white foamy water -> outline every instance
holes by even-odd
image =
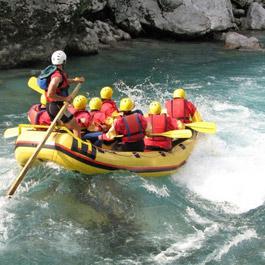
[[[158,197],[168,197],[170,196],[169,191],[166,185],[164,185],[160,188],[154,185],[149,183],[146,181],[145,180],[142,186],[149,192],[154,194]]]
[[[194,101],[205,120],[216,122],[219,132],[215,135],[200,134],[200,139],[187,164],[177,172],[173,178],[177,181],[184,183],[190,189],[204,198],[218,203],[218,205],[223,204],[226,211],[240,212],[244,212],[263,204],[265,200],[265,179],[262,172],[265,172],[265,163],[262,154],[265,149],[265,117],[263,113],[257,113],[253,110],[245,106],[238,104],[233,104],[223,99],[219,101],[208,96],[199,95]],[[161,89],[168,87],[167,83],[163,84],[153,83],[147,77],[144,82],[133,87],[127,85],[122,81],[115,82],[115,88],[122,94],[129,96],[135,100],[136,106],[146,112],[149,104],[152,100],[158,100],[162,103],[172,96],[168,89],[166,93],[161,94]],[[246,88],[258,86],[253,78],[232,78],[231,81],[239,82],[240,92],[241,98],[245,98]],[[186,84],[188,94],[193,95],[198,93],[197,89],[201,89],[202,85],[198,83]],[[144,185],[147,190],[160,196],[165,196],[165,190],[152,186]],[[231,207],[227,207],[229,203]]]
[[[230,250],[233,247],[235,247],[241,243],[241,242],[255,238],[259,238],[258,237],[255,230],[251,229],[247,229],[246,231],[235,236],[221,247],[222,248],[217,249],[212,253],[206,257],[206,259],[199,265],[203,265],[207,264],[212,261],[220,261],[222,257],[226,255]]]
[[[157,264],[172,264],[178,260],[179,259],[185,257],[187,257],[193,253],[197,250],[201,248],[208,238],[215,235],[219,231],[219,227],[217,224],[213,224],[203,230],[199,230],[197,231],[193,234],[187,235],[185,238],[179,239],[165,250],[160,252],[160,253],[153,257],[153,261]]]
[[[218,133],[215,135],[203,135],[199,140],[188,162],[173,178],[183,183],[200,196],[209,200],[224,204],[227,211],[227,202],[231,204],[230,210],[240,212],[244,212],[257,207],[263,204],[265,200],[265,189],[264,191],[265,180],[264,176],[265,168],[263,153],[265,149],[265,121],[263,113],[257,114],[245,107],[227,103],[222,103],[214,102],[215,110],[208,110],[218,126]],[[259,115],[260,119],[256,119]]]

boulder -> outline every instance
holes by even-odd
[[[248,29],[258,30],[262,30],[265,29],[265,10],[261,4],[255,2],[251,4],[247,13],[246,24],[247,22]]]
[[[205,34],[211,31],[221,31],[234,27],[232,7],[230,0],[198,0],[194,1],[188,0],[161,0],[157,1],[153,0],[109,0],[108,4],[114,16],[115,22],[125,30],[132,34],[139,33],[143,30],[153,32],[161,31],[170,34],[170,35],[191,37]],[[133,17],[133,20],[128,19]]]
[[[245,36],[235,32],[230,32],[226,34],[225,35],[225,48],[228,49],[236,49],[255,50],[262,50],[261,44],[260,44],[258,39],[254,37],[251,37],[249,38]]]
[[[210,32],[222,31],[235,27],[232,6],[230,0],[113,0],[62,0],[58,1],[46,0],[0,0],[0,68],[9,68],[32,63],[43,60],[47,61],[53,51],[59,49],[65,49],[72,53],[84,54],[97,53],[102,46],[108,46],[117,41],[129,39],[131,35],[150,35],[188,38],[202,36]]]

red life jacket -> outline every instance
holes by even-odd
[[[152,133],[162,133],[167,131],[170,129],[168,125],[168,118],[166,114],[155,115],[149,114],[148,121],[149,122],[151,123],[152,129]],[[168,150],[172,148],[172,141],[170,138],[161,136],[155,136],[153,137],[146,137],[145,140],[145,145],[148,146],[155,146]]]
[[[133,113],[135,114],[130,114],[126,116],[123,116],[118,119],[116,125],[115,124],[115,129],[116,131],[116,127],[122,126],[124,128],[123,131],[120,131],[118,132],[124,135],[123,139],[122,137],[122,142],[126,143],[127,142],[137,142],[143,139],[145,135],[145,128],[144,128],[139,116],[141,115],[137,113]]]
[[[118,109],[115,102],[113,100],[109,99],[106,99],[102,101],[102,106],[100,111],[104,113],[105,113],[106,116],[111,116],[111,115],[114,111],[118,111]]]
[[[105,123],[106,115],[99,110],[93,110],[90,112],[91,118],[91,123],[92,123],[99,128],[96,128],[100,131],[102,131],[102,129],[103,129],[101,125],[105,125]]]
[[[38,125],[50,125],[51,123],[50,117],[49,116],[45,108],[41,108],[41,104],[34,104],[30,109],[28,113],[28,118],[31,124]]]
[[[173,118],[180,120],[185,123],[188,122],[186,123],[190,122],[190,117],[188,108],[186,100],[181,98],[174,98],[176,99],[166,101],[166,107],[168,115]]]
[[[92,121],[92,117],[88,111],[84,110],[78,110],[74,112],[74,116],[77,122],[81,128],[88,128]]]
[[[55,77],[61,77],[62,79],[62,80],[59,84],[56,90],[56,95],[60,96],[64,96],[64,97],[68,96],[69,93],[68,92],[69,85],[67,77],[67,74],[63,71],[59,69],[57,69],[51,76],[49,82],[50,84],[50,80]],[[59,100],[56,100],[47,96],[47,92],[46,90],[45,95],[48,103],[49,102],[55,102]]]

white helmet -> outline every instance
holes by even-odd
[[[56,51],[52,54],[51,59],[53,65],[61,65],[65,63],[67,58],[67,57],[64,51],[60,50],[59,50],[57,51]]]

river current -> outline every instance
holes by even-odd
[[[116,264],[155,264],[208,265],[247,264],[260,265],[265,264],[265,165],[264,160],[265,140],[265,110],[264,106],[265,90],[265,52],[244,52],[224,50],[220,43],[136,40],[119,44],[116,48],[102,51],[98,56],[68,58],[66,70],[74,76],[84,74],[86,81],[81,90],[85,96],[97,96],[102,86],[112,85],[114,89],[114,98],[117,102],[126,95],[135,99],[137,107],[145,111],[152,100],[164,101],[171,97],[173,90],[178,87],[184,87],[190,100],[196,104],[205,121],[215,121],[219,131],[214,135],[201,134],[193,152],[188,161],[176,174],[161,178],[143,178],[131,173],[114,173],[103,175],[87,176],[67,171],[51,163],[40,165],[31,169],[13,198],[8,200],[4,193],[20,171],[14,157],[14,139],[3,139],[4,129],[27,122],[27,111],[32,104],[39,102],[39,95],[27,87],[27,79],[46,65],[29,68],[0,71],[0,259],[0,265],[59,264]]]

